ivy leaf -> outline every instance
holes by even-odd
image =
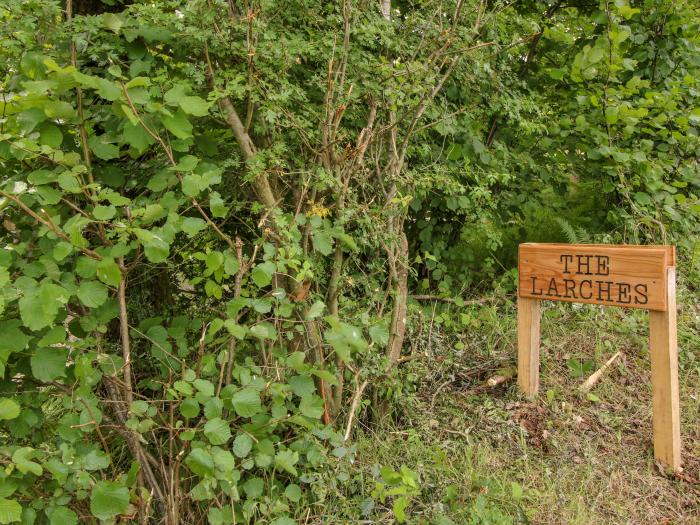
[[[81,281],[77,292],[77,296],[85,306],[92,308],[99,307],[107,300],[108,294],[108,290],[102,283],[92,280],[94,281]]]
[[[128,489],[117,482],[111,481],[98,481],[93,487],[90,500],[90,509],[93,515],[99,519],[103,520],[107,520],[125,512],[129,503],[129,494]]]
[[[232,397],[231,402],[237,414],[243,417],[251,417],[260,412],[261,410],[261,402],[259,392],[249,387],[247,387],[235,393]]]
[[[204,427],[204,433],[212,445],[224,445],[231,437],[231,431],[228,422],[218,417],[208,421]]]
[[[66,366],[68,355],[68,349],[59,347],[49,347],[45,348],[38,348],[30,360],[31,368],[33,376],[37,379],[44,382],[49,382],[60,377],[65,377]]]
[[[17,418],[20,414],[20,405],[13,400],[9,398],[0,398],[0,420],[11,420]]]
[[[253,442],[250,436],[243,433],[239,433],[236,437],[233,443],[232,451],[235,455],[240,458],[244,458],[248,455],[252,448]]]
[[[21,521],[22,515],[22,507],[17,501],[4,498],[0,498],[0,524],[3,525]]]

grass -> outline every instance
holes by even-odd
[[[486,387],[485,380],[515,363],[515,313],[511,300],[502,305],[460,309],[461,327],[446,327],[456,310],[440,315],[438,307],[414,311],[414,325],[419,327],[410,337],[414,359],[402,366],[401,376],[413,383],[394,398],[400,408],[392,422],[358,426],[355,435],[357,446],[356,460],[363,474],[360,493],[343,501],[343,512],[329,509],[322,523],[394,523],[390,502],[376,504],[361,521],[360,505],[368,496],[379,465],[406,466],[419,474],[421,495],[413,498],[408,509],[409,523],[461,524],[512,523],[555,524],[700,524],[700,297],[690,289],[681,287],[679,327],[681,407],[684,471],[679,477],[662,471],[654,462],[652,445],[651,391],[646,312],[588,306],[547,303],[543,314],[542,337],[541,395],[531,402],[521,397],[512,380],[496,388]],[[578,393],[578,385],[619,349],[624,353],[604,375],[588,397]]]

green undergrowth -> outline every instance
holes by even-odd
[[[394,393],[395,418],[375,421],[368,406],[355,431],[357,448],[353,472],[336,499],[317,511],[318,523],[389,523],[464,524],[623,524],[692,524],[700,521],[700,429],[697,424],[700,405],[700,299],[690,280],[681,278],[679,293],[679,358],[684,472],[676,477],[662,471],[653,458],[647,312],[545,302],[542,324],[541,392],[532,402],[519,395],[513,378],[494,388],[487,385],[488,379],[500,374],[510,375],[515,361],[516,311],[511,297],[470,306],[415,304],[412,310],[411,359],[402,366],[403,389]],[[578,386],[618,350],[623,353],[587,396],[579,393]],[[411,482],[386,483],[387,471],[401,475],[402,471],[414,474],[417,489],[410,489]],[[376,490],[377,484],[394,486],[396,495],[380,499]],[[394,503],[403,497],[398,518]]]

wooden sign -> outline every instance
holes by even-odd
[[[667,309],[667,284],[666,271],[669,266],[675,266],[673,247],[664,247],[596,245],[536,244],[521,244],[519,250],[519,284],[520,296],[538,299],[588,303],[663,311]]]
[[[674,470],[681,469],[681,455],[676,322],[676,299],[675,288],[676,270],[675,248],[671,246],[643,246],[544,244],[526,243],[519,246],[518,317],[518,382],[521,390],[528,396],[536,396],[539,385],[540,301],[551,300],[645,309],[650,311],[650,348],[652,385],[654,450],[656,459]]]

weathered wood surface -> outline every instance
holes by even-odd
[[[681,464],[680,403],[679,398],[676,311],[676,295],[675,291],[676,271],[673,266],[667,270],[668,290],[668,310],[663,312],[657,311],[650,311],[650,350],[652,387],[654,452],[656,460],[676,471],[680,470]]]
[[[671,246],[584,245],[526,243],[519,246],[519,296],[535,299],[586,303],[661,311],[667,311],[667,268],[675,266],[675,249]]]

